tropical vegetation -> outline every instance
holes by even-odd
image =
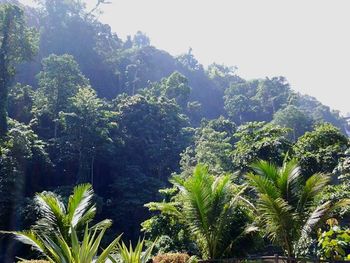
[[[158,259],[186,261],[190,258],[215,259],[277,253],[292,256],[322,257],[326,259],[345,258],[350,250],[345,235],[348,231],[350,186],[349,125],[339,112],[331,109],[314,98],[294,91],[283,76],[244,79],[238,75],[237,68],[216,63],[204,67],[194,56],[192,49],[176,57],[153,46],[149,37],[140,31],[123,39],[99,20],[100,8],[110,1],[96,0],[92,7],[79,0],[40,0],[35,7],[28,7],[15,0],[7,0],[0,3],[0,230],[0,262],[13,262],[19,258],[46,258],[52,262],[83,262],[112,260],[140,262],[157,255]],[[337,220],[338,226],[327,226],[326,219]],[[17,240],[23,241],[31,246],[22,246]]]

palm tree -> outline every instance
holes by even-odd
[[[307,179],[302,176],[297,161],[293,160],[289,161],[285,161],[282,167],[278,167],[275,165],[262,160],[255,163],[251,166],[254,172],[248,173],[247,176],[249,185],[254,189],[258,196],[257,204],[258,218],[258,222],[267,237],[273,242],[282,247],[288,257],[295,257],[297,250],[297,244],[307,236],[322,222],[329,217],[331,212],[336,208],[340,206],[344,206],[349,204],[349,200],[343,200],[336,203],[326,202],[322,204],[317,203],[317,197],[329,182],[331,178],[327,175],[318,173],[313,175]]]
[[[180,221],[185,224],[201,251],[203,258],[214,259],[223,257],[227,252],[232,250],[235,243],[244,233],[245,227],[235,236],[230,235],[230,229],[235,228],[239,229],[239,226],[233,226],[235,214],[242,208],[242,203],[246,203],[244,198],[240,195],[245,189],[238,190],[231,182],[229,175],[217,177],[209,174],[206,166],[198,164],[194,170],[193,175],[186,179],[179,177],[174,177],[172,182],[177,188],[179,192],[174,202],[166,203],[151,203],[147,205],[151,210],[159,210],[163,213],[174,215]],[[248,222],[243,222],[244,226]]]

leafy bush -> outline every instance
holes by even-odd
[[[329,224],[330,226],[329,230],[323,232],[319,234],[318,243],[320,250],[320,254],[323,259],[332,260],[350,260],[350,228],[343,229],[336,225]]]

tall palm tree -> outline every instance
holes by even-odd
[[[245,227],[243,227],[239,233],[234,236],[230,235],[230,229],[235,228],[239,229],[239,226],[233,226],[235,214],[242,206],[242,203],[246,201],[241,195],[244,190],[234,186],[231,182],[229,175],[217,177],[210,175],[206,166],[202,165],[198,165],[194,170],[193,175],[186,179],[179,177],[174,177],[172,182],[177,188],[179,192],[174,201],[169,203],[151,203],[147,206],[152,210],[159,210],[163,213],[167,213],[173,215],[186,225],[188,229],[201,251],[203,258],[213,259],[222,258],[228,251],[233,249],[234,244],[244,233]],[[248,222],[243,222],[244,226]]]
[[[247,174],[248,184],[254,189],[258,196],[257,204],[258,218],[258,222],[264,232],[269,239],[282,247],[288,257],[294,257],[296,254],[296,247],[299,242],[316,228],[318,224],[324,221],[334,209],[340,206],[345,206],[349,204],[349,200],[345,200],[335,203],[327,202],[320,204],[316,202],[318,196],[331,179],[328,175],[317,173],[306,179],[302,176],[297,161],[293,160],[289,161],[285,161],[282,167],[278,167],[275,165],[261,160],[252,165],[253,172]]]

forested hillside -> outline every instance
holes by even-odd
[[[159,194],[159,189],[170,187],[169,179],[175,174],[186,179],[197,164],[205,164],[213,175],[234,174],[234,183],[244,184],[245,174],[255,160],[263,159],[281,166],[284,160],[295,158],[300,164],[303,175],[308,178],[315,173],[334,173],[332,181],[341,189],[344,179],[337,179],[337,174],[349,158],[345,153],[349,146],[345,132],[347,125],[338,112],[332,110],[312,97],[293,91],[285,78],[280,76],[246,80],[237,75],[237,68],[214,63],[204,68],[190,51],[175,57],[153,46],[146,34],[139,32],[123,41],[108,25],[99,22],[96,15],[99,7],[105,1],[98,1],[97,9],[89,10],[79,1],[41,0],[38,8],[0,4],[1,101],[0,218],[0,230],[14,230],[28,228],[39,216],[33,197],[36,192],[53,191],[65,200],[78,183],[91,183],[95,193],[94,199],[98,207],[96,219],[109,218],[113,220],[111,235],[124,232],[123,238],[135,241],[141,234],[150,237],[162,236],[171,251],[180,251],[193,245],[186,233],[178,233],[176,224],[167,217],[152,213],[144,204],[171,198],[175,193],[167,189]],[[20,247],[3,237],[0,254],[11,257]],[[336,198],[344,191],[340,190],[331,198]],[[198,253],[198,248],[193,248],[192,253]]]

